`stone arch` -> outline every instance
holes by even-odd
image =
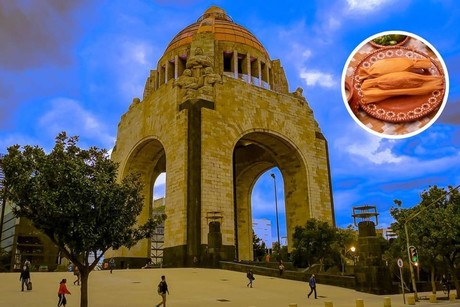
[[[288,250],[292,250],[292,235],[296,226],[305,224],[307,219],[311,217],[311,211],[308,180],[308,165],[297,146],[287,138],[275,132],[266,130],[251,130],[241,135],[235,144],[233,153],[234,169],[235,231],[235,242],[239,260],[253,260],[252,239],[252,224],[251,197],[254,186],[260,176],[268,170],[274,167],[278,167],[284,179],[286,222],[288,241]]]
[[[138,218],[140,225],[152,216],[153,200],[153,187],[156,180],[161,173],[166,172],[166,154],[165,149],[162,143],[158,138],[152,137],[148,137],[141,140],[134,145],[128,155],[126,160],[122,164],[120,168],[120,178],[124,178],[131,173],[138,173],[143,184],[143,189],[142,194],[144,197],[144,203],[142,211]],[[134,254],[138,257],[141,264],[145,265],[145,261],[150,259],[151,241],[146,239],[139,242],[136,246],[131,248],[130,255]],[[131,264],[134,259],[130,259]]]

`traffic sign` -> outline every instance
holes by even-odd
[[[400,258],[398,258],[397,263],[399,268],[402,268],[403,266],[403,260]]]

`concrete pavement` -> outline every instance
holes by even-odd
[[[185,269],[167,268],[169,269],[115,270],[111,275],[109,271],[95,271],[90,274],[89,285],[89,307],[141,307],[154,306],[161,300],[156,291],[161,275],[165,275],[168,283],[170,294],[167,298],[167,306],[174,307],[211,306],[260,307],[272,306],[277,307],[288,306],[293,303],[300,307],[310,306],[317,307],[324,307],[326,302],[332,302],[334,307],[356,307],[356,299],[363,299],[365,307],[379,307],[384,306],[384,297],[332,286],[317,284],[318,299],[311,298],[307,300],[308,283],[264,276],[256,276],[253,288],[246,288],[247,281],[245,273],[213,269],[199,269],[189,268]],[[75,278],[71,272],[47,273],[32,272],[33,290],[29,292],[21,292],[21,286],[19,280],[19,273],[0,273],[0,307],[56,306],[59,281],[63,278],[67,278],[67,285],[72,294],[68,296],[68,307],[80,306],[80,287],[72,285]],[[422,300],[414,305],[420,307],[446,306],[451,307],[460,306],[460,299],[453,302],[438,299],[438,303],[430,303],[426,300]],[[392,307],[409,306],[403,304],[403,295],[390,295]],[[430,293],[420,293],[421,296],[428,296]],[[445,296],[440,291],[438,297]]]

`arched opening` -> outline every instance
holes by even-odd
[[[254,260],[252,241],[253,193],[256,184],[260,177],[265,183],[267,174],[270,178],[272,173],[277,177],[277,189],[284,192],[284,201],[286,228],[286,233],[284,237],[291,238],[296,225],[304,225],[311,214],[311,207],[306,176],[307,170],[306,164],[297,148],[287,139],[279,135],[263,131],[264,132],[250,132],[241,137],[235,146],[233,155],[234,167],[235,235],[236,256],[237,260]],[[271,177],[272,191],[267,193],[267,202],[271,197],[274,206],[274,183]],[[292,247],[292,242],[288,241],[288,252]],[[279,202],[278,209],[282,206]],[[280,229],[280,241],[281,239],[281,227]]]
[[[260,176],[254,186],[251,196],[252,228],[255,234],[264,244],[268,253],[272,256],[278,252],[278,246],[282,247],[287,246],[286,217],[284,193],[284,182],[281,171],[276,167],[268,170]],[[262,255],[258,255],[254,254],[254,259],[261,260]]]
[[[157,215],[161,215],[165,213],[166,200],[165,196],[166,188],[166,172],[162,172],[156,179],[153,186],[152,212],[153,218]],[[151,239],[151,264],[155,266],[160,266],[163,262],[164,236],[164,221],[162,224],[157,226],[153,235]]]
[[[127,176],[130,173],[136,173],[140,175],[140,179],[143,184],[144,205],[141,213],[138,218],[140,224],[144,222],[155,213],[155,207],[160,207],[167,202],[165,197],[157,202],[156,206],[154,206],[157,195],[165,196],[166,186],[165,180],[166,164],[166,156],[164,148],[160,141],[152,138],[148,138],[141,141],[136,145],[130,154],[123,169],[123,176]],[[156,240],[159,242],[154,242],[153,238],[149,240],[143,240],[129,250],[130,254],[135,256],[128,260],[133,266],[135,262],[139,262],[139,267],[153,261],[162,261],[164,234],[164,225],[157,230],[162,233]],[[155,258],[152,257],[152,249],[156,249],[155,254]],[[124,251],[121,252],[121,258],[123,258]]]

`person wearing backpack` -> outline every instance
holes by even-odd
[[[166,294],[169,294],[168,286],[165,279],[165,275],[161,276],[161,280],[159,284],[158,285],[158,290],[157,288],[158,293],[162,298],[162,302],[161,302],[155,306],[158,307],[162,305],[165,307],[166,307]]]
[[[255,279],[254,275],[252,270],[250,269],[247,273],[247,277],[249,281],[248,285],[247,283],[247,287],[248,287],[252,288],[253,286],[253,282]]]
[[[21,288],[23,289],[20,291],[24,291],[24,285],[26,285],[26,286],[29,291],[29,286],[28,286],[30,282],[30,274],[29,267],[26,265],[24,265],[22,270],[20,274]]]

